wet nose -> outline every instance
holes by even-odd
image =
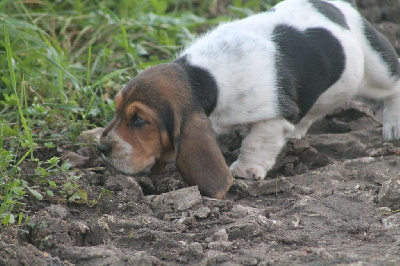
[[[100,152],[105,155],[109,154],[109,153],[111,150],[111,146],[104,144],[98,144],[97,147]]]

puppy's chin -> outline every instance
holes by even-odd
[[[122,174],[129,175],[133,175],[141,172],[146,173],[150,173],[150,170],[154,163],[153,164],[146,167],[144,167],[135,171],[132,169],[122,169],[116,166],[103,154],[101,154],[101,158],[107,167],[111,168],[117,172]]]

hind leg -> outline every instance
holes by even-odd
[[[294,130],[288,133],[286,137],[288,138],[301,139],[306,134],[308,129],[311,125],[318,117],[319,116],[315,116],[313,117],[309,115],[308,115],[305,117],[296,125]]]
[[[383,126],[382,133],[383,141],[393,141],[400,140],[400,80],[397,85],[397,89],[394,95],[391,96],[384,99]]]
[[[379,80],[374,83],[369,80],[364,80],[360,87],[360,95],[368,97],[379,100],[383,100],[384,102],[383,120],[382,135],[383,141],[393,141],[400,140],[400,79],[393,81],[393,78],[387,76],[385,80]],[[371,77],[372,75],[367,75],[367,77]],[[369,85],[373,84],[374,86]]]
[[[351,83],[347,83],[349,86],[343,86],[339,84],[332,86],[330,90],[321,95],[320,97],[308,113],[302,118],[293,131],[289,132],[286,138],[294,138],[299,139],[303,137],[307,132],[312,123],[335,109],[336,108],[345,105],[352,97],[356,92],[357,86]]]

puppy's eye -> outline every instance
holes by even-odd
[[[131,124],[134,127],[138,127],[136,128],[144,126],[147,122],[141,118],[136,115],[134,115],[132,119]]]

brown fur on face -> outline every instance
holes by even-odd
[[[176,155],[176,164],[184,180],[190,185],[197,185],[202,194],[211,197],[221,199],[229,189],[233,181],[232,175],[217,144],[211,124],[204,112],[192,94],[187,75],[179,65],[171,63],[156,66],[142,72],[129,83],[116,97],[116,114],[114,118],[106,128],[100,141],[100,145],[108,145],[112,148],[106,158],[114,167],[126,173],[133,174],[153,166],[152,172],[159,172],[165,169],[165,162]],[[147,123],[137,128],[131,121],[138,117]]]
[[[105,129],[101,137],[100,143],[111,146],[111,151],[106,158],[111,164],[119,170],[126,173],[133,174],[144,170],[152,166],[157,159],[166,157],[166,153],[172,149],[167,133],[159,128],[160,123],[154,110],[140,102],[134,102],[125,107],[125,110],[118,112],[112,121]],[[132,125],[134,117],[137,117],[144,121],[142,126],[139,127]],[[117,110],[120,110],[119,105],[122,97],[119,93],[116,98]]]

